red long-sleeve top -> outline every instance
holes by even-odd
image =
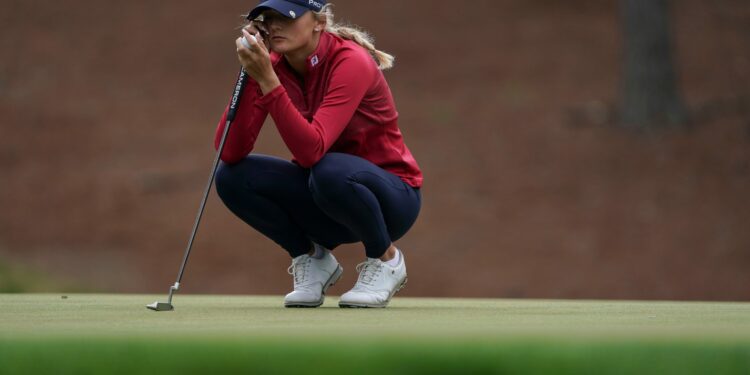
[[[397,122],[398,116],[390,89],[382,73],[368,51],[357,44],[327,32],[322,32],[317,49],[307,58],[308,72],[304,77],[299,77],[292,69],[281,54],[271,53],[272,63],[281,85],[264,96],[254,79],[248,79],[236,116],[231,126],[221,157],[222,161],[232,164],[244,159],[252,150],[261,128],[268,114],[272,117],[283,140],[293,156],[293,161],[306,169],[312,167],[328,152],[340,152],[359,156],[398,176],[412,187],[420,187],[423,180],[422,174],[414,158],[405,144]],[[216,130],[215,145],[217,150],[225,125],[228,106]]]

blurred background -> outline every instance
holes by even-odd
[[[425,176],[422,214],[410,233],[397,243],[407,257],[410,281],[402,296],[750,300],[750,2],[743,0],[698,1],[504,0],[462,2],[337,0],[336,17],[371,31],[379,48],[396,55],[396,67],[385,73],[397,103],[402,131]],[[0,292],[68,291],[165,293],[176,277],[214,155],[213,136],[219,117],[230,97],[238,68],[234,44],[243,16],[256,1],[72,1],[3,0],[0,15]],[[183,293],[282,294],[292,288],[286,253],[231,215],[212,192],[183,281]],[[334,251],[345,268],[345,277],[328,293],[340,295],[356,281],[355,265],[365,257],[361,245],[345,245]],[[263,129],[256,152],[290,157],[270,120]]]

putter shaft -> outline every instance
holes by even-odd
[[[216,154],[206,187],[199,208],[186,249],[179,271],[176,282],[170,287],[167,303],[162,303],[156,302],[146,307],[156,311],[166,311],[158,308],[161,306],[169,306],[168,310],[173,310],[172,301],[173,295],[179,288],[192,247],[197,232],[216,173],[231,124],[235,117],[248,76],[244,69],[241,69],[234,90],[227,115],[224,130]]]

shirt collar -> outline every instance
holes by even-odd
[[[324,31],[320,35],[319,43],[316,49],[306,60],[309,71],[311,71],[315,69],[323,63],[327,56],[332,42],[332,36],[328,32]]]
[[[306,58],[306,62],[308,67],[308,74],[314,71],[323,64],[329,54],[335,38],[328,32],[325,31],[321,33],[318,45],[313,53]],[[275,67],[280,63],[285,60],[282,55],[272,51],[271,56],[272,63]]]

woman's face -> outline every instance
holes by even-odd
[[[304,49],[309,46],[314,42],[315,28],[322,28],[322,24],[316,20],[313,13],[309,11],[296,19],[288,18],[273,10],[268,10],[262,13],[263,19],[263,23],[268,33],[268,37],[270,45],[272,51],[282,54],[286,54],[297,50]]]

